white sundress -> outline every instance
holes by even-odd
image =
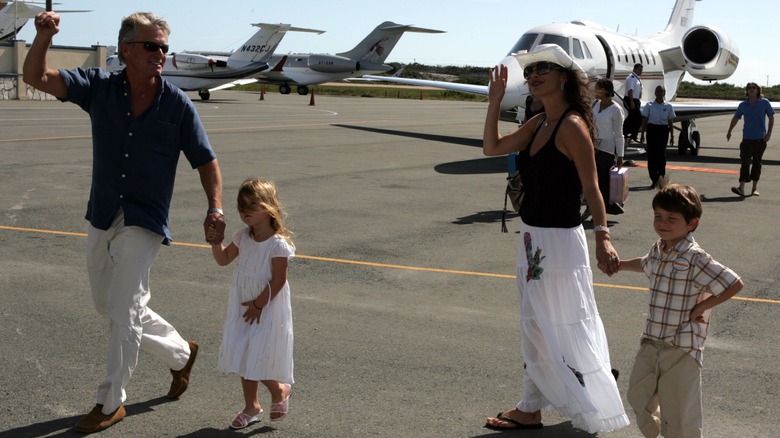
[[[522,354],[526,367],[524,375],[524,394],[517,406],[521,411],[554,410],[571,419],[574,427],[593,433],[616,430],[629,424],[611,368],[607,339],[595,302],[585,234],[582,226],[567,229],[535,227],[521,224],[517,277],[521,312]]]
[[[272,276],[272,257],[294,257],[295,248],[279,235],[275,235],[262,242],[257,242],[250,236],[248,227],[236,231],[233,237],[233,242],[239,249],[238,264],[233,275],[218,362],[218,370],[224,373],[235,374],[249,380],[275,380],[281,383],[293,384],[293,330],[290,291],[287,281],[277,295],[263,308],[259,322],[250,325],[244,319],[243,315],[247,308],[241,304],[258,296],[268,284]]]

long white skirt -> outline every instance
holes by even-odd
[[[554,410],[571,419],[573,426],[591,433],[613,431],[629,424],[611,368],[607,339],[594,297],[586,238],[582,225],[568,229],[535,227],[521,224],[517,277],[520,305],[522,337],[522,351],[525,367],[523,399],[516,405],[521,411]]]

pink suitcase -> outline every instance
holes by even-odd
[[[617,168],[613,167],[610,171],[610,179],[609,202],[611,204],[624,204],[627,199],[629,196],[628,168],[626,167]]]

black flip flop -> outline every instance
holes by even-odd
[[[504,417],[502,411],[496,415],[495,418],[513,425],[509,427],[505,426],[496,426],[486,423],[484,427],[493,430],[509,430],[532,429],[539,429],[543,427],[543,423],[528,424],[524,424],[510,418]]]

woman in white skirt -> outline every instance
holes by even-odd
[[[587,243],[580,215],[580,194],[583,193],[593,217],[598,265],[609,276],[617,271],[617,254],[610,241],[604,203],[598,188],[593,141],[595,135],[586,79],[580,67],[557,45],[539,45],[529,52],[516,55],[531,93],[543,102],[545,113],[538,115],[512,133],[500,137],[498,130],[500,104],[505,92],[508,72],[505,65],[492,69],[488,111],[484,129],[483,152],[490,156],[518,152],[518,166],[525,191],[520,209],[521,225],[517,277],[521,314],[522,345],[525,373],[523,379],[524,393],[517,406],[487,419],[486,427],[493,429],[533,429],[543,427],[541,410],[554,410],[571,419],[573,427],[592,433],[616,430],[629,424],[611,368],[607,340],[594,297]]]
[[[293,334],[290,289],[287,281],[288,259],[294,256],[295,248],[290,239],[291,234],[283,224],[283,214],[274,183],[261,179],[246,179],[241,187],[238,196],[238,209],[241,219],[248,226],[238,230],[227,247],[219,243],[211,245],[213,255],[219,266],[224,266],[239,258],[231,287],[218,365],[221,372],[240,375],[245,407],[236,414],[229,427],[233,429],[242,429],[261,420],[262,409],[258,397],[258,382],[262,382],[271,394],[270,421],[280,421],[287,415],[293,375]]]

